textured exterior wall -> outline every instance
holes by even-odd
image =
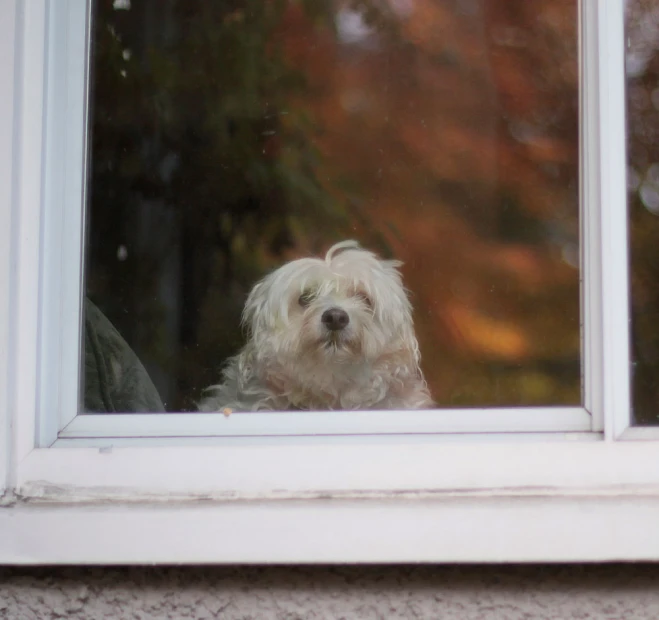
[[[520,619],[587,619],[626,620],[659,618],[659,565],[609,565],[605,566],[535,567],[399,567],[139,568],[0,569],[0,619],[54,619],[52,618],[134,620],[197,618],[296,620],[301,619],[368,619],[435,618],[445,620]]]

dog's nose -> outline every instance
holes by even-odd
[[[326,328],[332,331],[337,331],[345,328],[349,322],[349,315],[342,309],[334,307],[323,312],[321,319]]]

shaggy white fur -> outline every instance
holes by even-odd
[[[433,404],[419,365],[420,355],[413,327],[411,308],[398,269],[400,262],[382,260],[353,241],[335,244],[323,259],[305,258],[287,263],[256,284],[248,297],[242,318],[249,340],[239,354],[229,360],[223,372],[222,383],[208,387],[210,395],[199,404],[200,411],[316,410],[397,409],[429,408]]]

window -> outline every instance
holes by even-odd
[[[591,339],[579,326],[579,261],[578,4],[573,0],[551,0],[537,13],[521,1],[513,12],[508,2],[468,7],[450,2],[436,14],[385,3],[368,16],[339,4],[316,15],[321,4],[271,7],[266,3],[248,13],[202,3],[171,3],[161,12],[151,2],[97,4],[89,37],[91,62],[89,132],[84,133],[80,113],[59,113],[63,127],[73,127],[77,149],[87,144],[89,160],[83,315],[100,310],[115,324],[146,367],[161,399],[116,409],[72,392],[72,381],[59,377],[55,390],[63,390],[58,425],[44,418],[43,447],[57,440],[144,435],[209,436],[380,434],[385,433],[590,431],[594,414],[586,404],[589,378],[582,376],[582,336]],[[398,412],[251,414],[189,416],[205,387],[218,381],[220,367],[239,345],[239,316],[249,286],[283,260],[353,235],[386,256],[406,259],[405,282],[412,291],[424,369],[439,410]],[[53,355],[75,360],[79,346],[72,334],[52,344]],[[64,280],[78,280],[80,256],[53,256],[48,265],[67,265]],[[79,218],[80,203],[63,197],[60,208]],[[84,66],[76,71],[79,102],[85,100]],[[95,363],[85,338],[82,350],[86,371]],[[451,33],[450,42],[437,45],[432,30]],[[139,413],[167,410],[171,416],[120,415],[133,410]],[[79,154],[68,173],[78,179],[81,166]],[[81,377],[82,391],[97,379]],[[77,328],[76,312],[70,311],[71,331]],[[447,267],[429,272],[426,262]],[[48,71],[60,74],[55,61]]]
[[[85,178],[85,162],[94,157],[94,126],[88,135],[85,122],[101,113],[93,92],[89,99],[86,74],[94,35],[90,27],[91,3],[72,0],[55,3],[4,3],[1,71],[13,90],[0,115],[0,174],[5,175],[1,231],[9,239],[2,257],[2,297],[9,301],[1,318],[7,402],[1,410],[8,458],[3,462],[6,492],[0,512],[0,553],[6,562],[149,562],[510,561],[657,559],[659,548],[648,534],[657,518],[658,447],[650,427],[632,427],[629,397],[625,113],[623,2],[585,0],[579,5],[555,1],[560,10],[544,18],[555,19],[572,6],[579,33],[579,154],[580,200],[579,227],[580,271],[565,263],[568,283],[580,274],[581,342],[579,360],[582,395],[536,403],[532,398],[515,403],[488,400],[478,403],[526,406],[472,409],[446,408],[424,411],[376,411],[224,415],[177,412],[163,414],[82,414],[78,386],[83,291],[102,262],[93,256],[83,281],[83,233],[97,224],[84,221],[86,199],[93,198],[99,170]],[[337,26],[352,46],[369,28],[349,10]],[[131,2],[107,2],[97,11],[132,11]],[[130,257],[132,249],[117,242],[113,248],[115,260]],[[124,47],[114,58],[129,64],[138,51]],[[501,36],[513,46],[519,31],[503,30]],[[573,195],[568,164],[564,191]],[[517,136],[531,136],[526,125],[516,126]],[[561,66],[569,83],[573,64]],[[104,32],[119,41],[120,30]],[[456,62],[440,54],[439,63]],[[360,101],[348,98],[349,110]]]
[[[241,346],[240,315],[250,286],[287,259],[323,252],[337,241],[354,238],[388,258],[402,259],[405,285],[412,291],[417,337],[430,390],[439,407],[580,406],[579,258],[578,3],[574,0],[535,3],[505,0],[483,3],[442,2],[439,6],[372,2],[359,9],[340,2],[242,6],[188,2],[96,3],[93,31],[85,295],[111,319],[148,370],[163,403],[136,401],[135,411],[193,411],[204,387],[218,382],[220,365]],[[87,412],[107,412],[107,404],[88,402]]]

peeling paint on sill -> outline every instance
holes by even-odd
[[[401,491],[344,491],[322,490],[305,492],[282,490],[253,494],[225,491],[211,491],[204,493],[154,492],[132,488],[94,487],[86,488],[53,484],[46,481],[27,483],[14,492],[8,491],[0,500],[0,508],[9,508],[18,504],[45,505],[120,505],[168,504],[175,505],[262,502],[323,501],[356,501],[401,502],[428,501],[445,502],[471,500],[481,502],[489,500],[499,501],[504,499],[509,501],[552,498],[558,500],[562,499],[589,498],[611,499],[640,497],[659,500],[659,485],[644,486],[632,485],[620,485],[586,489],[537,487],[486,489],[461,489],[441,490],[425,489]]]

